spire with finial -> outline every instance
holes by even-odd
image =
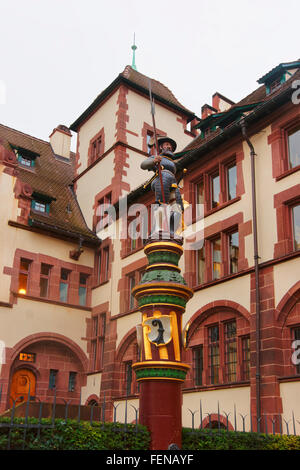
[[[133,49],[132,65],[132,68],[135,70],[137,70],[135,62],[135,51],[137,48],[137,46],[135,44],[135,32],[134,34],[134,42],[132,46],[131,47],[132,51]]]

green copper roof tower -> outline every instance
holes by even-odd
[[[135,62],[135,52],[137,48],[137,46],[135,44],[135,32],[134,35],[134,43],[131,47],[131,48],[133,51],[132,64],[132,68],[135,70],[137,70]]]

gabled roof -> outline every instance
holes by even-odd
[[[0,124],[0,145],[11,151],[13,147],[25,149],[40,156],[36,160],[34,170],[23,169],[22,165],[18,165],[18,177],[21,181],[29,184],[33,190],[33,194],[44,195],[51,203],[50,215],[46,216],[35,212],[31,212],[30,217],[32,221],[32,225],[37,225],[41,228],[69,233],[70,237],[78,240],[80,234],[85,241],[95,244],[99,243],[98,237],[87,227],[76,198],[71,188],[75,166],[75,154],[71,152],[70,160],[58,158],[54,154],[50,143],[23,133],[9,127]],[[67,211],[67,206],[72,212]]]
[[[287,70],[300,67],[300,60],[297,60],[297,61],[285,63],[281,63],[272,69],[267,73],[257,80],[258,83],[262,84],[270,81],[274,78],[281,72],[283,72]]]
[[[291,98],[291,96],[294,91],[290,84],[290,79],[285,82],[275,91],[267,96],[264,84],[238,103],[231,107],[224,115],[232,113],[234,109],[245,105],[254,104],[253,109],[250,109],[242,119],[249,124],[267,115]],[[198,136],[181,151],[183,155],[177,164],[177,168],[180,169],[204,155],[214,147],[239,132],[241,133],[240,124],[240,119],[238,119],[233,122],[229,123],[226,127],[217,129],[204,139],[200,136]],[[300,70],[296,71],[292,78],[295,79],[300,79]]]
[[[78,117],[70,127],[70,129],[76,132],[81,124],[95,111],[104,100],[108,96],[122,83],[133,88],[149,97],[149,77],[135,70],[129,65],[127,65],[122,73],[120,73],[116,79],[104,90],[100,93],[87,109]],[[190,122],[195,117],[194,113],[183,106],[169,89],[163,84],[155,79],[151,79],[151,88],[153,97],[159,102],[165,104],[178,111],[185,114]]]

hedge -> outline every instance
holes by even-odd
[[[116,423],[105,423],[93,422],[92,427],[89,422],[71,420],[55,419],[55,428],[46,428],[41,430],[40,438],[37,438],[37,429],[27,429],[24,450],[149,450],[150,440],[150,434],[144,426],[138,425],[136,430],[136,424],[127,424],[125,433],[124,424]],[[215,429],[193,430],[183,427],[182,440],[182,450],[293,450],[300,450],[300,436],[294,436],[236,432]],[[24,428],[14,428],[11,433],[11,449],[22,449],[23,439]],[[7,450],[8,428],[0,427],[0,450]],[[38,418],[28,418],[28,422],[32,424],[38,424]],[[46,426],[51,424],[51,419],[42,419],[41,423]],[[24,418],[15,418],[14,422],[19,424],[24,423]],[[0,423],[9,423],[10,418],[0,418]]]
[[[187,450],[300,450],[300,436],[288,435],[278,435],[246,432],[230,431],[214,429],[197,430],[191,431],[191,429],[183,428],[182,441],[182,449]]]
[[[41,429],[40,437],[37,438],[37,429],[27,429],[25,445],[25,450],[140,450],[149,449],[150,439],[150,434],[144,426],[138,425],[136,430],[136,425],[132,424],[127,424],[125,433],[124,428],[124,424],[116,423],[104,423],[94,422],[91,426],[89,422],[69,420],[55,419],[55,428],[47,428]],[[24,428],[13,428],[11,434],[10,450],[22,449]],[[9,430],[0,426],[0,450],[6,450]],[[51,419],[42,419],[40,424],[47,425],[51,425]],[[28,418],[28,423],[37,424],[38,418]],[[24,418],[15,418],[14,422],[19,424],[24,423]],[[9,422],[9,418],[1,418],[0,423]]]

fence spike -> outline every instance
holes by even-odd
[[[136,420],[136,424],[135,428],[136,434],[138,431],[138,410],[134,405],[130,405],[135,411],[136,417],[135,422]]]
[[[293,425],[294,435],[296,435],[296,427],[295,422],[294,411],[292,411],[292,415]]]
[[[203,426],[203,422],[202,411],[202,402],[200,398],[200,427],[202,431]]]
[[[267,419],[267,415],[265,415],[265,429],[266,427],[265,432],[267,436],[268,434],[268,428]]]
[[[237,431],[237,422],[236,409],[236,405],[234,402],[234,421],[235,431]]]
[[[54,427],[55,422],[55,418],[56,406],[56,386],[54,389],[54,399],[52,413],[52,424]]]

